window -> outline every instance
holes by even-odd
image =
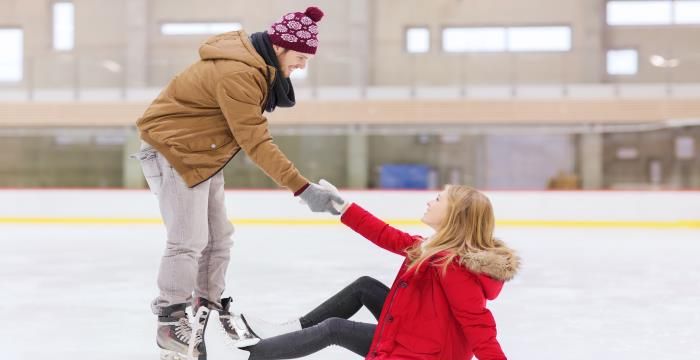
[[[508,47],[509,51],[542,51],[569,51],[571,48],[571,38],[572,36],[570,27],[516,27],[512,28],[508,28]]]
[[[69,2],[58,2],[53,4],[53,47],[55,50],[64,51],[72,50],[74,47],[74,4]]]
[[[674,23],[679,24],[700,24],[700,1],[684,1],[678,0],[673,3],[674,5]]]
[[[21,29],[11,28],[0,28],[0,82],[17,82],[22,80],[23,76],[23,32]]]
[[[410,53],[427,53],[430,49],[430,32],[428,28],[409,28],[406,32],[406,50]]]
[[[443,50],[447,52],[501,52],[506,51],[506,33],[505,28],[447,28],[443,30]]]
[[[612,1],[607,3],[607,21],[609,25],[662,25],[671,23],[671,15],[672,9],[670,1]]]
[[[631,49],[619,49],[617,50],[609,50],[607,53],[607,72],[611,75],[633,75],[638,73],[638,54],[637,50]]]
[[[165,23],[161,25],[161,33],[164,35],[200,35],[217,34],[226,32],[239,30],[242,28],[240,23],[220,22],[180,22],[176,23]]]
[[[571,28],[564,26],[552,27],[520,27],[462,28],[446,28],[443,32],[443,50],[447,52],[534,52],[567,51],[571,49],[572,39]]]
[[[696,0],[676,0],[674,1],[666,0],[664,1],[611,1],[607,3],[607,23],[614,26],[637,25],[663,25],[686,24],[700,24],[700,1]]]

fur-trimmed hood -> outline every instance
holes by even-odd
[[[495,240],[496,247],[492,249],[471,253],[461,259],[460,263],[471,271],[478,274],[484,274],[495,280],[504,281],[510,281],[516,274],[520,265],[520,259],[516,252],[508,247],[503,241]]]

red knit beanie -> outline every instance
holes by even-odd
[[[298,12],[289,13],[285,15],[277,22],[271,25],[267,32],[273,44],[283,47],[283,48],[309,54],[315,54],[318,46],[318,29],[317,22],[320,21],[324,14],[318,7],[308,7],[304,13]]]

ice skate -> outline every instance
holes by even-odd
[[[232,300],[230,297],[221,300],[222,309],[219,312],[219,319],[228,338],[230,339],[233,346],[238,348],[242,348],[254,345],[258,343],[260,339],[248,326],[243,318],[230,312],[230,307]]]
[[[193,329],[186,312],[186,304],[178,304],[165,308],[162,315],[158,317],[157,344],[161,350],[160,355],[160,360],[206,360],[206,353],[203,346],[201,334],[199,326],[195,326],[197,330]],[[200,335],[192,336],[198,332],[196,331],[200,331]]]
[[[299,319],[295,319],[282,323],[274,323],[246,314],[241,313],[240,316],[249,329],[257,336],[262,339],[273,337],[292,332],[302,330]]]

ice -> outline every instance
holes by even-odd
[[[522,272],[506,286],[500,297],[489,305],[497,321],[500,342],[510,359],[556,359],[579,360],[604,359],[700,359],[700,267],[696,261],[700,248],[700,230],[572,229],[502,228],[497,235],[519,251],[523,260]],[[163,225],[38,225],[0,224],[0,288],[4,297],[0,305],[3,321],[0,330],[1,358],[6,360],[45,359],[123,359],[142,360],[159,358],[155,340],[155,318],[150,312],[149,303],[156,293],[155,279],[165,236]],[[234,297],[234,310],[248,312],[273,321],[284,321],[303,314],[361,275],[368,275],[390,284],[402,259],[379,248],[340,225],[306,226],[268,226],[246,225],[237,227],[226,294]],[[349,351],[335,347],[318,352],[312,359],[359,359]],[[247,359],[245,352],[232,350],[209,359]],[[355,317],[360,321],[374,321],[365,309]],[[425,227],[406,227],[412,233],[429,234]]]

